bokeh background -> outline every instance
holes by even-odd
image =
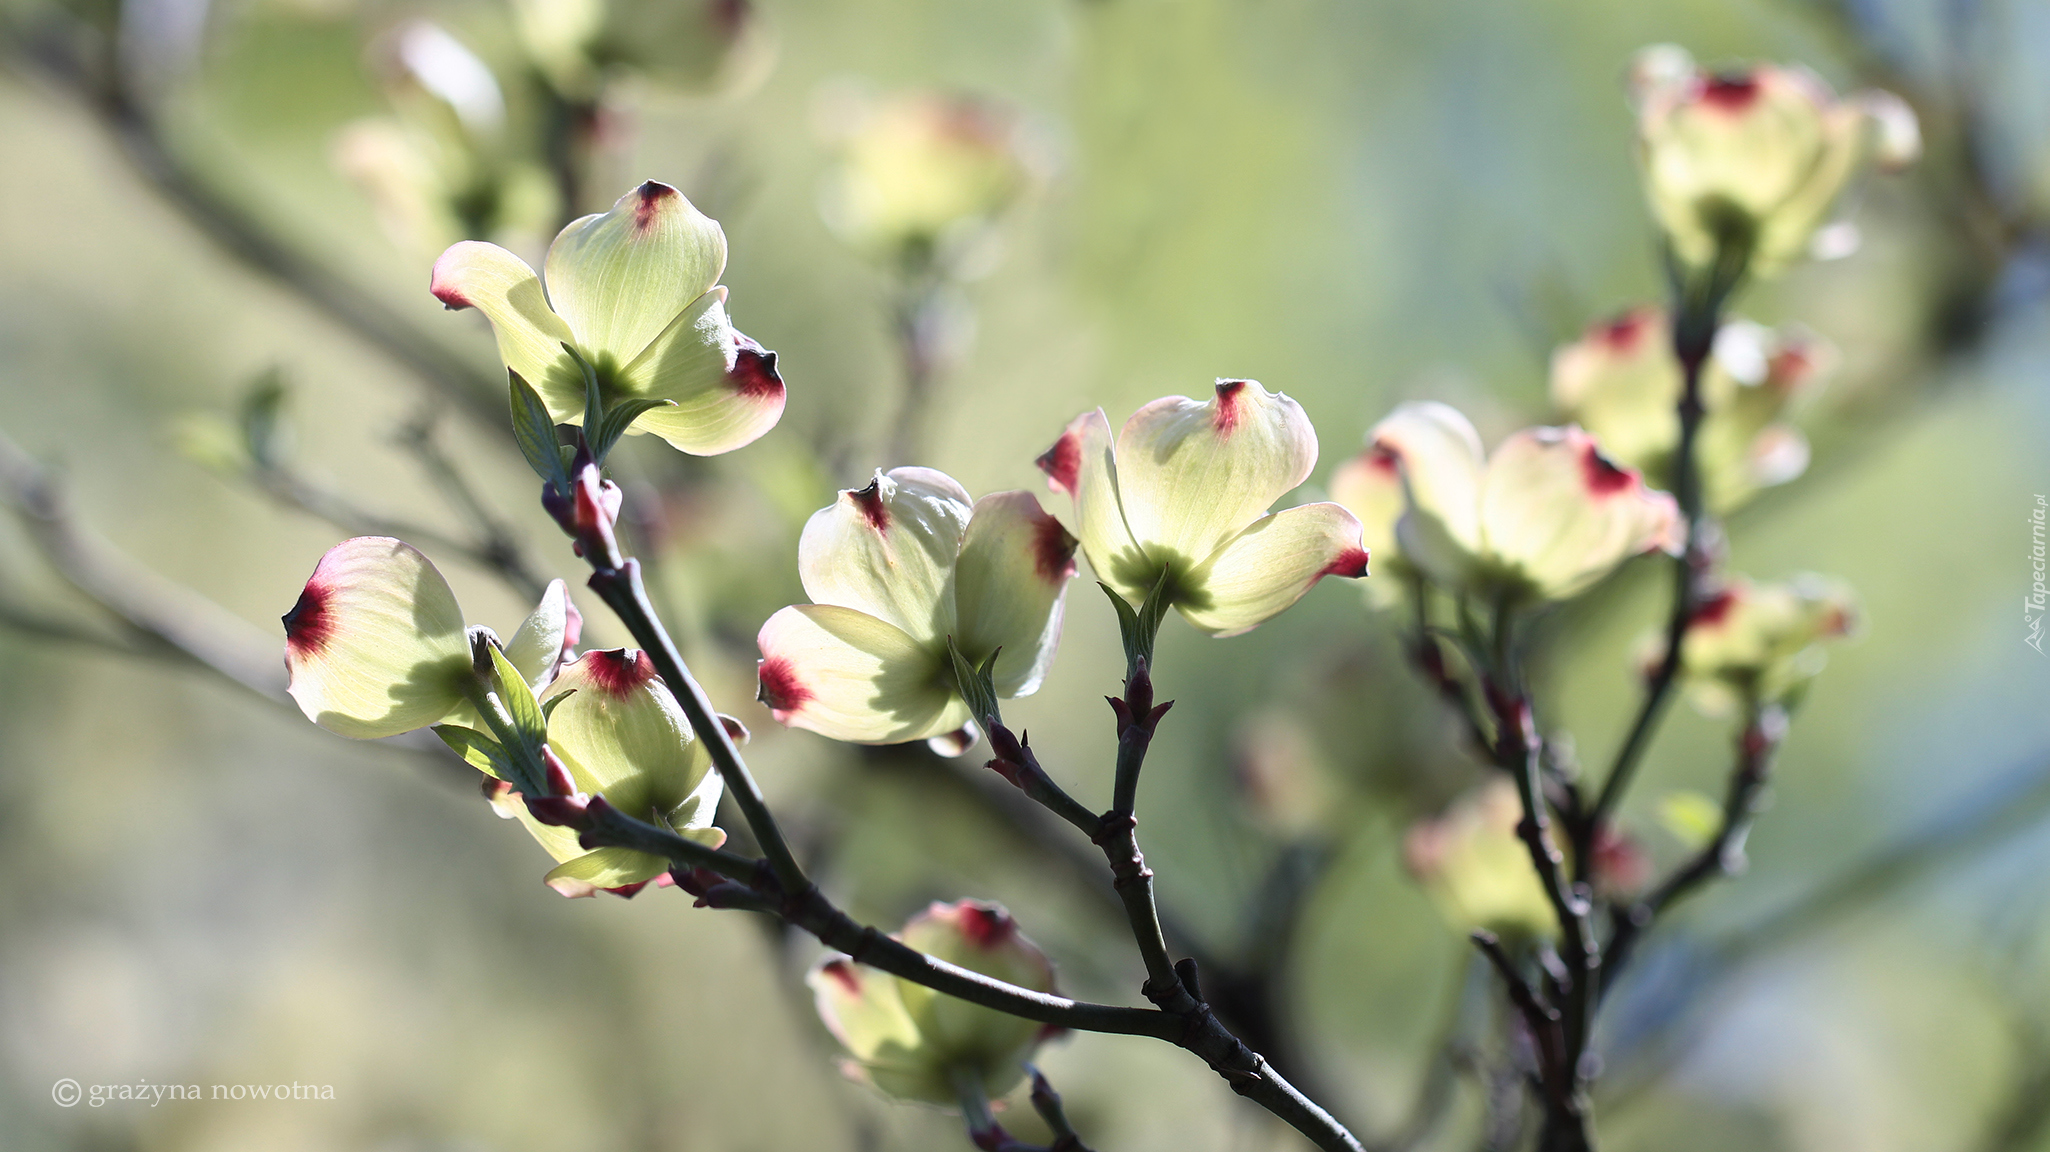
[[[1251,376],[1304,402],[1324,457],[1306,499],[1400,399],[1462,405],[1491,439],[1546,415],[1551,347],[1662,286],[1620,76],[1642,45],[1673,40],[1700,55],[1806,61],[1841,88],[1885,85],[1921,112],[1929,151],[1907,175],[1873,181],[1858,197],[1864,244],[1748,292],[1739,310],[1764,321],[1800,320],[1836,341],[1846,366],[1801,419],[1817,449],[1810,473],[1732,520],[1733,564],[1760,577],[1822,571],[1850,580],[1869,615],[1862,641],[1835,651],[1784,752],[1748,875],[1716,887],[1666,924],[1604,1019],[1606,1148],[1835,1151],[2050,1149],[2050,664],[2024,644],[2030,515],[2050,488],[2050,10],[2032,0],[1334,3],[1333,0],[764,0],[708,80],[630,70],[606,94],[583,193],[586,211],[646,177],[678,185],[725,224],[734,315],[781,358],[789,407],[773,433],[712,461],[636,441],[621,453],[637,527],[687,651],[721,704],[755,731],[750,759],[827,888],[858,916],[899,924],[929,899],[1004,901],[1060,963],[1064,986],[1095,999],[1133,1000],[1141,971],[1077,846],[1023,832],[973,766],[784,732],[752,701],[753,632],[774,608],[800,600],[793,551],[804,516],[880,464],[901,420],[903,273],[829,229],[820,204],[832,184],[832,102],[868,90],[965,89],[1016,107],[1037,175],[979,243],[941,310],[952,354],[929,384],[917,461],[978,492],[1040,485],[1031,462],[1074,414]],[[493,0],[7,1],[0,77],[0,428],[60,488],[67,521],[85,536],[53,566],[33,515],[0,525],[0,1140],[9,1149],[788,1150],[965,1147],[957,1121],[845,1082],[800,975],[818,953],[737,914],[695,910],[676,892],[566,901],[540,883],[548,862],[450,760],[407,747],[353,745],[189,662],[147,648],[63,577],[81,555],[122,589],[171,608],[226,663],[280,681],[278,623],[320,553],[346,533],[237,477],[220,433],[259,379],[280,379],[291,475],[379,515],[463,538],[473,521],[402,440],[426,424],[545,577],[582,568],[533,502],[534,484],[500,425],[435,389],[418,368],[424,357],[490,381],[496,361],[475,313],[448,314],[425,292],[438,246],[387,228],[361,185],[337,170],[336,141],[354,121],[393,114],[378,39],[413,17],[437,20],[500,74],[514,133],[547,119],[507,9]],[[1269,1049],[1372,1140],[1483,1147],[1493,1073],[1486,985],[1460,936],[1403,873],[1403,830],[1479,777],[1432,697],[1408,678],[1391,624],[1334,580],[1248,636],[1211,642],[1170,621],[1158,681],[1177,700],[1147,769],[1141,814],[1162,901],[1216,982],[1235,978]],[[1140,1039],[1069,1037],[1042,1061],[1091,1145],[1105,1150],[1299,1147],[1185,1053]],[[1589,763],[1605,763],[1636,701],[1630,654],[1662,610],[1663,580],[1636,570],[1549,623],[1541,690]],[[1094,588],[1071,590],[1066,641],[1045,690],[1007,710],[1059,778],[1085,796],[1107,793],[1113,730],[1100,697],[1117,685],[1115,618]],[[1719,792],[1728,726],[1678,708],[1624,820],[1657,860],[1682,847],[1655,819],[1658,801],[1679,788]],[[88,1084],[307,1083],[333,1086],[329,1102],[55,1105],[60,1077]],[[510,628],[522,598],[490,568],[435,549],[472,619]],[[307,268],[374,302],[414,353],[395,355],[309,296]],[[114,42],[135,67],[135,118],[76,69]],[[224,234],[274,237],[297,279],[280,281]],[[623,633],[582,594],[588,639],[617,644]]]

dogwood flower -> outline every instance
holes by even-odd
[[[699,92],[740,87],[759,76],[773,54],[753,5],[744,0],[513,0],[514,31],[536,68],[559,94],[598,104],[609,75],[629,68],[663,85]]]
[[[1128,419],[1114,440],[1102,409],[1078,416],[1037,462],[1054,490],[1073,496],[1077,536],[1098,578],[1136,607],[1166,575],[1170,602],[1192,626],[1223,637],[1245,632],[1291,606],[1324,576],[1364,577],[1369,563],[1359,520],[1335,503],[1312,503],[1269,514],[1273,501],[1305,481],[1318,457],[1314,430],[1298,402],[1247,380],[1219,380],[1209,401],[1173,396],[1150,402]]]
[[[1413,823],[1403,839],[1403,863],[1450,925],[1461,932],[1482,928],[1512,939],[1557,935],[1557,915],[1517,830],[1523,811],[1515,788],[1507,779],[1495,778],[1459,797],[1442,814]]]
[[[879,99],[849,93],[835,104],[832,128],[841,157],[825,189],[821,208],[829,226],[856,247],[898,260],[929,260],[981,230],[1032,185],[1036,175],[1016,111],[997,102],[960,93],[912,92]]]
[[[544,282],[520,257],[487,242],[465,241],[451,246],[434,265],[430,291],[451,310],[476,307],[492,322],[503,363],[535,389],[557,423],[581,423],[586,405],[585,364],[595,373],[606,406],[628,398],[661,398],[674,402],[639,415],[631,430],[656,434],[683,452],[716,455],[749,444],[777,423],[785,405],[785,388],[776,368],[776,356],[733,328],[725,308],[727,290],[718,284],[728,251],[722,229],[669,185],[650,181],[621,197],[610,212],[580,218],[561,230],[547,253]]]
[[[291,611],[284,616],[289,694],[315,724],[356,740],[382,738],[452,720],[474,726],[473,693],[479,677],[473,666],[470,633],[452,589],[431,561],[413,547],[390,537],[357,537],[338,544],[323,556]],[[562,658],[572,612],[562,580],[550,583],[538,606],[504,647],[505,655],[533,689],[548,682]]]
[[[716,848],[725,841],[725,832],[711,825],[724,787],[703,742],[697,738],[646,653],[630,649],[592,650],[565,666],[542,694],[552,704],[547,717],[547,743],[566,769],[579,796],[601,795],[619,811]],[[501,816],[518,819],[560,865],[545,876],[549,886],[569,897],[591,896],[601,889],[630,896],[649,881],[667,876],[669,860],[618,846],[585,851],[574,828],[538,822],[509,782],[490,781],[489,796]]]
[[[1755,64],[1716,70],[1699,68],[1683,49],[1664,44],[1640,52],[1631,75],[1638,115],[1639,155],[1649,201],[1679,260],[1699,268],[1715,261],[1719,247],[1749,245],[1752,269],[1768,275],[1801,257],[1845,187],[1869,163],[1888,170],[1903,167],[1919,155],[1920,136],[1913,112],[1894,94],[1868,90],[1840,100],[1825,82],[1805,68]]]
[[[1728,715],[1745,705],[1790,703],[1820,673],[1826,660],[1823,643],[1856,634],[1860,621],[1856,597],[1847,584],[1806,573],[1784,582],[1758,582],[1736,575],[1706,596],[1696,609],[1681,648],[1681,669],[1696,707],[1711,715]],[[1647,667],[1655,666],[1663,654],[1663,644],[1655,640],[1646,646]]]
[[[1699,385],[1705,412],[1694,450],[1709,508],[1724,513],[1766,487],[1790,481],[1804,472],[1809,456],[1807,440],[1798,429],[1779,420],[1792,403],[1823,386],[1839,360],[1831,343],[1799,328],[1775,330],[1738,319],[1721,327]],[[1592,327],[1579,341],[1558,348],[1551,361],[1550,389],[1554,402],[1597,437],[1605,454],[1659,482],[1671,484],[1672,457],[1679,437],[1677,406],[1684,386],[1680,367],[1672,352],[1669,322],[1663,309],[1644,306]]]
[[[1488,458],[1471,423],[1455,409],[1435,401],[1402,404],[1368,433],[1368,451],[1336,490],[1345,494],[1378,539],[1394,535],[1402,561],[1444,586],[1502,595],[1562,599],[1578,594],[1627,559],[1657,549],[1677,554],[1683,543],[1683,527],[1673,497],[1647,488],[1638,472],[1613,463],[1579,426],[1531,428],[1512,435]],[[1398,476],[1404,497],[1398,517],[1392,494]]]
[[[852,743],[887,744],[959,734],[953,752],[973,744],[972,716],[955,681],[949,639],[975,667],[997,652],[992,678],[998,697],[1019,697],[1037,691],[1058,645],[1065,586],[1074,572],[1075,539],[1025,491],[998,492],[974,502],[953,478],[932,469],[900,466],[858,490],[847,490],[808,521],[799,541],[799,572],[812,604],[782,608],[765,623],[758,636],[760,697],[778,721]]]
[[[849,1076],[897,1098],[951,1106],[959,1100],[959,1078],[971,1076],[991,1099],[1003,1095],[1024,1077],[1024,1062],[1048,1030],[1038,1023],[960,1000],[833,954],[822,960],[808,976],[822,1021],[851,1056],[842,1066]],[[1054,969],[1045,954],[1022,933],[1003,907],[972,900],[953,904],[935,903],[909,922],[897,938],[921,952],[1021,987],[1043,992],[1054,991]]]

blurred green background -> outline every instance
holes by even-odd
[[[1589,322],[1661,291],[1654,237],[1636,184],[1621,71],[1642,44],[1809,63],[1842,89],[1884,83],[1916,103],[1931,147],[1921,167],[1863,191],[1860,251],[1750,290],[1742,313],[1809,324],[1844,348],[1846,367],[1802,420],[1817,448],[1810,474],[1732,519],[1732,564],[1762,578],[1819,570],[1855,584],[1870,617],[1863,642],[1841,648],[1797,719],[1743,879],[1716,887],[1665,925],[1603,1020],[1605,1148],[1907,1151],[2050,1148],[2049,663],[2022,643],[2030,509],[2049,486],[2050,9],[2029,0],[1348,3],[1331,0],[766,0],[729,79],[696,93],[629,77],[611,96],[585,210],[647,177],[675,183],[726,226],[735,320],[783,358],[788,414],[761,443],[705,462],[633,442],[628,500],[664,509],[649,551],[664,598],[713,697],[755,729],[749,758],[833,896],[887,927],[934,899],[1001,899],[1054,956],[1076,995],[1132,1002],[1142,973],[1100,889],[981,800],[972,764],[852,749],[778,727],[752,698],[753,631],[777,606],[799,601],[794,544],[805,515],[875,467],[916,461],[949,471],[974,492],[1041,485],[1031,462],[1070,417],[1250,376],[1303,402],[1322,437],[1318,487],[1394,402],[1429,396],[1462,405],[1490,439],[1546,416],[1545,357]],[[956,1120],[845,1083],[799,982],[817,947],[666,892],[567,902],[541,886],[546,857],[444,759],[344,741],[205,672],[0,627],[0,1143],[11,1149],[854,1149],[966,1147]],[[228,413],[266,370],[287,380],[294,469],[363,506],[460,535],[464,522],[394,436],[423,413],[542,568],[572,579],[594,643],[617,643],[502,428],[452,410],[399,362],[209,240],[134,167],[53,62],[107,12],[9,0],[0,122],[0,428],[62,477],[74,514],[139,564],[220,604],[240,623],[186,617],[223,644],[274,660],[280,615],[339,530],[194,465],[174,432],[196,412]],[[1223,969],[1265,973],[1271,1021],[1301,1077],[1363,1135],[1394,1136],[1448,1074],[1451,1103],[1420,1148],[1482,1147],[1489,1044],[1468,948],[1401,871],[1402,829],[1479,776],[1432,697],[1408,678],[1392,628],[1335,580],[1248,637],[1210,642],[1169,621],[1157,681],[1179,703],[1157,741],[1142,796],[1144,845],[1176,929]],[[487,1],[246,0],[133,8],[205,33],[150,82],[165,139],[210,189],[486,378],[496,367],[481,318],[443,312],[424,289],[434,249],[396,242],[331,158],[339,130],[388,110],[365,45],[408,16],[435,18],[502,72],[515,119],[531,117],[506,8]],[[854,80],[879,89],[963,87],[1021,107],[1051,173],[1000,220],[985,274],[959,289],[974,335],[937,383],[920,460],[881,459],[902,388],[890,270],[838,240],[818,211],[833,152],[816,127],[821,94]],[[1107,1150],[1302,1147],[1184,1052],[1137,1039],[1079,1036],[1042,1056],[1091,1146]],[[1636,703],[1629,653],[1663,610],[1664,580],[1634,570],[1552,619],[1542,681],[1550,723],[1603,764]],[[1079,580],[1050,682],[1006,711],[1071,791],[1108,794],[1120,657],[1110,608]],[[1652,814],[1673,789],[1720,790],[1727,726],[1676,708],[1623,817],[1660,862],[1682,853]],[[332,1084],[332,1102],[54,1105],[58,1077],[94,1084]],[[0,600],[48,620],[101,624],[11,521],[0,529]],[[490,571],[438,553],[471,618],[509,630],[525,608]]]

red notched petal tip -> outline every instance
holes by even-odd
[[[759,343],[744,335],[737,334],[737,348],[734,360],[727,374],[729,383],[738,394],[746,398],[766,402],[783,400],[786,390],[777,368],[778,353],[764,349]]]
[[[1707,628],[1717,626],[1726,620],[1741,598],[1737,588],[1733,586],[1717,590],[1704,599],[1695,609],[1689,620],[1690,627]]]
[[[1629,489],[1638,483],[1639,477],[1634,471],[1619,466],[1602,454],[1596,444],[1590,439],[1583,445],[1581,462],[1585,482],[1591,494],[1598,497],[1607,496]]]
[[[637,232],[646,232],[654,226],[665,202],[672,198],[680,198],[680,194],[674,187],[652,180],[644,183],[636,189],[638,200],[635,206],[635,227]]]
[[[1072,495],[1078,490],[1081,459],[1080,437],[1076,431],[1068,430],[1053,445],[1036,459],[1035,464],[1048,478],[1050,487],[1056,491]]]
[[[624,698],[633,691],[656,677],[657,673],[651,659],[644,651],[620,648],[587,652],[578,663],[584,665],[594,685],[604,693],[616,699]]]
[[[1002,907],[970,901],[963,901],[950,910],[964,939],[972,946],[984,950],[991,950],[1007,943],[1016,935],[1016,923]]]
[[[1213,416],[1213,425],[1220,435],[1230,435],[1242,420],[1243,392],[1248,382],[1244,380],[1220,380],[1215,384],[1216,406]]]
[[[1348,548],[1317,574],[1316,579],[1328,576],[1335,576],[1354,579],[1369,576],[1369,551],[1363,548]]]
[[[1033,523],[1033,548],[1036,573],[1050,584],[1059,585],[1075,575],[1077,568],[1074,557],[1079,542],[1059,521],[1041,510]]]
[[[845,495],[857,508],[871,527],[879,533],[887,530],[890,524],[889,510],[883,501],[880,491],[880,479],[876,479],[862,489],[845,491]]]
[[[1626,355],[1634,351],[1650,330],[1660,311],[1651,307],[1639,307],[1597,324],[1590,333],[1591,338],[1613,354]]]
[[[1361,458],[1370,469],[1389,477],[1399,477],[1401,462],[1400,452],[1392,446],[1377,440],[1363,452]]]
[[[1700,100],[1703,105],[1721,112],[1733,114],[1743,112],[1756,102],[1761,92],[1761,86],[1754,72],[1726,72],[1708,76],[1702,82]]]
[[[837,958],[822,965],[821,972],[838,983],[848,996],[859,996],[861,992],[860,981],[854,970],[852,961],[844,958]]]
[[[762,660],[758,667],[758,701],[770,708],[772,715],[778,722],[787,723],[788,718],[813,697],[811,691],[798,681],[793,664],[787,658],[770,657]]]
[[[307,583],[292,609],[282,617],[287,640],[288,654],[303,658],[320,652],[334,633],[336,625],[330,608],[331,590],[317,575]]]

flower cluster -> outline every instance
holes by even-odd
[[[723,784],[646,655],[630,650],[591,651],[571,660],[580,622],[561,581],[552,582],[537,608],[502,647],[487,628],[467,626],[452,590],[430,560],[409,545],[386,537],[358,537],[337,545],[323,557],[285,621],[290,694],[310,720],[345,737],[374,740],[432,726],[447,743],[487,775],[487,795],[503,816],[517,816],[560,864],[546,880],[565,895],[589,895],[601,888],[628,894],[668,871],[667,861],[622,848],[581,849],[574,831],[537,820],[515,788],[509,741],[494,718],[507,694],[525,694],[524,704],[546,719],[541,750],[561,798],[604,797],[616,809],[709,844],[722,843],[725,834],[711,824]],[[517,674],[508,678],[490,670],[501,660]]]

